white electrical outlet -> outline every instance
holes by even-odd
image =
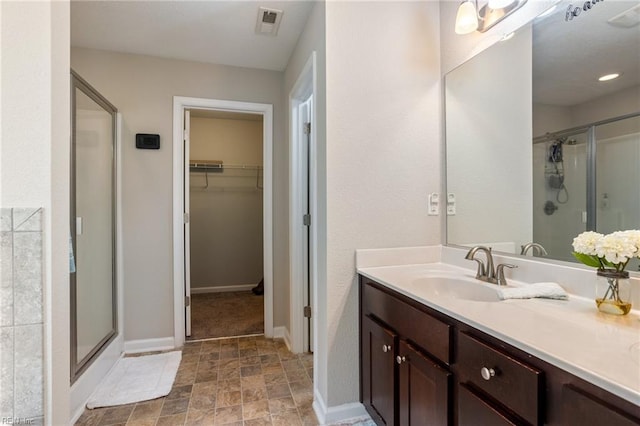
[[[448,193],[447,196],[447,203],[446,207],[447,215],[455,215],[456,213],[456,198],[454,193]]]
[[[438,193],[431,193],[429,196],[428,211],[428,215],[433,216],[437,216],[439,213],[440,198]]]

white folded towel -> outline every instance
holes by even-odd
[[[519,287],[503,288],[498,288],[498,294],[501,300],[512,299],[542,298],[564,300],[568,300],[568,295],[564,289],[561,286],[554,282],[542,282],[538,283],[530,284]]]

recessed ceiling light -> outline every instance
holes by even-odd
[[[610,73],[612,74],[607,74],[602,76],[597,79],[600,81],[607,81],[612,80],[617,78],[622,74],[618,73]]]

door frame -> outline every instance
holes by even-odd
[[[174,344],[177,348],[184,344],[186,331],[184,302],[185,290],[184,268],[185,250],[183,229],[184,221],[184,177],[185,163],[183,142],[184,114],[185,109],[205,109],[221,111],[259,114],[263,116],[263,158],[264,178],[263,201],[263,259],[264,281],[264,333],[266,337],[273,337],[273,163],[273,106],[270,104],[243,102],[227,100],[174,96],[173,101],[173,214],[174,324]]]
[[[317,203],[317,148],[316,144],[317,136],[317,85],[316,52],[313,50],[289,94],[289,194],[290,200],[289,223],[289,231],[290,239],[289,250],[290,266],[289,270],[290,292],[290,340],[292,353],[300,353],[304,351],[304,289],[299,283],[303,282],[303,261],[302,257],[304,241],[301,212],[303,204],[301,182],[303,170],[303,151],[299,149],[300,139],[298,112],[298,107],[312,95],[311,108],[311,127],[309,153],[310,159],[308,175],[309,181],[309,211],[311,218],[309,237],[310,284],[312,307],[312,317],[317,317],[317,299],[316,295],[317,281],[317,220],[318,216]],[[317,337],[317,321],[313,321],[313,340]],[[311,349],[315,348],[315,342],[311,341]]]

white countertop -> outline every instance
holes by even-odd
[[[598,312],[592,299],[569,295],[568,301],[541,299],[513,300],[489,302],[460,299],[422,288],[414,282],[416,278],[432,275],[445,274],[473,279],[475,274],[468,269],[437,262],[391,266],[361,266],[356,270],[361,274],[413,299],[508,343],[600,387],[635,404],[640,405],[640,311],[634,310],[626,316],[615,316]],[[527,285],[512,281],[516,285]]]

